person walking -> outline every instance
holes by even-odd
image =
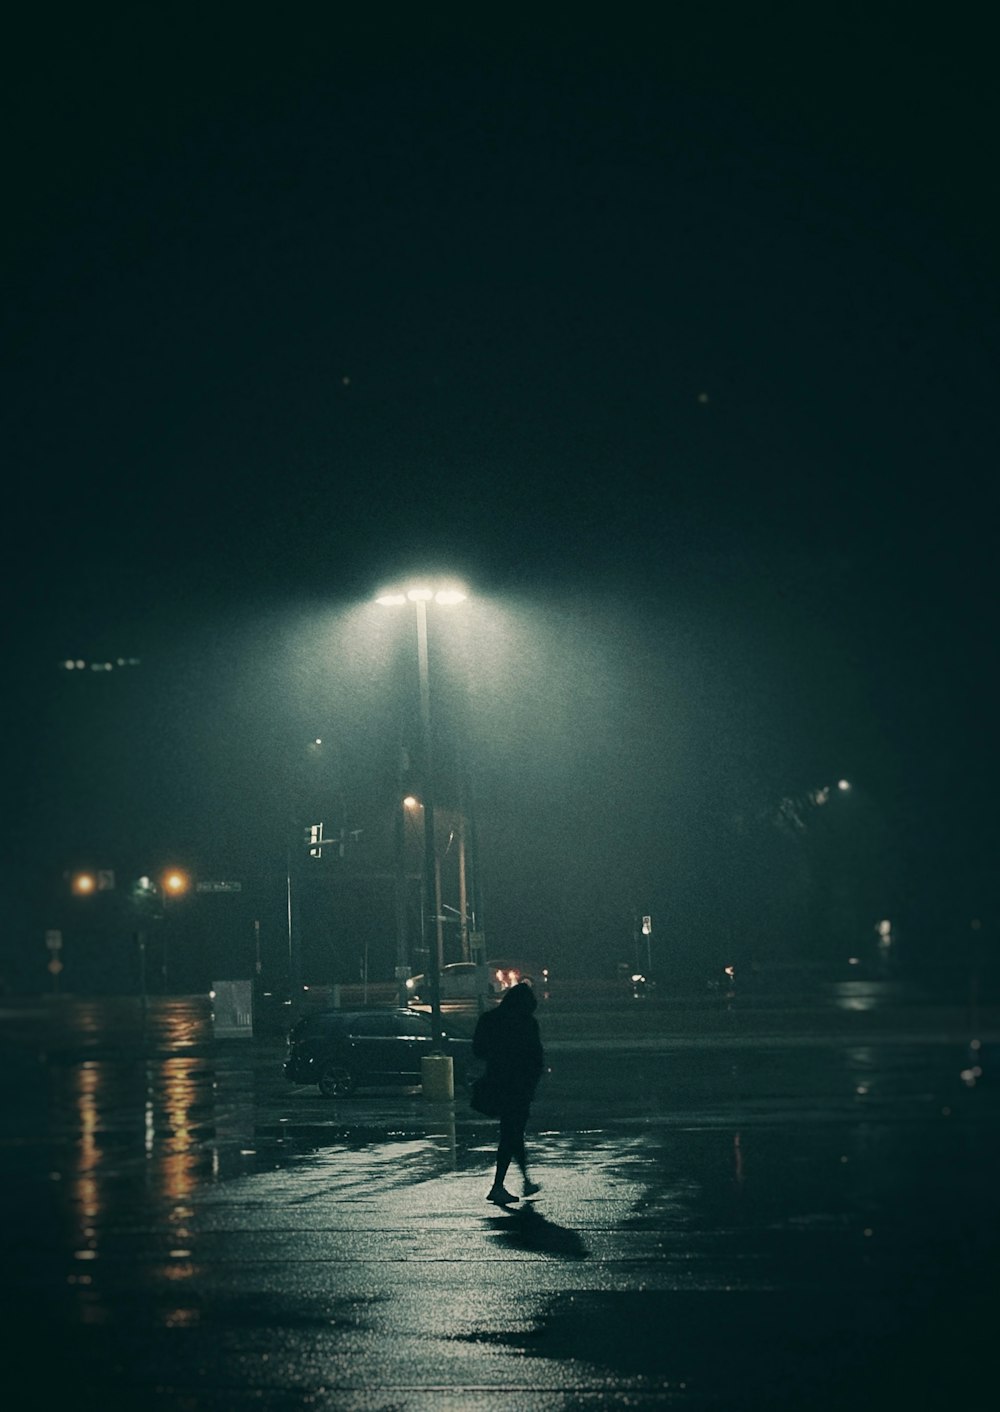
[[[486,1200],[505,1208],[521,1199],[506,1188],[505,1181],[512,1160],[520,1170],[523,1180],[522,1194],[526,1197],[536,1194],[541,1186],[529,1178],[525,1151],[524,1136],[532,1100],[544,1067],[544,1055],[535,1013],[537,1002],[532,986],[521,981],[505,992],[498,1006],[483,1013],[478,1020],[473,1037],[473,1054],[486,1064],[485,1078],[488,1088],[495,1094],[500,1126],[494,1180]]]

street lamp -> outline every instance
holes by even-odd
[[[395,977],[397,985],[397,1003],[402,1007],[406,1006],[409,998],[406,983],[410,973],[408,935],[408,901],[409,885],[408,858],[411,852],[408,840],[408,821],[412,819],[415,827],[419,828],[421,804],[413,794],[408,794],[394,808],[395,913],[396,927],[396,954]]]
[[[162,966],[161,970],[164,990],[166,992],[168,980],[168,935],[166,923],[167,905],[167,898],[182,896],[188,889],[191,883],[188,875],[175,867],[166,871],[161,877],[159,887],[163,925]]]
[[[421,917],[421,938],[428,960],[431,1000],[432,1048],[440,1053],[442,1036],[440,993],[440,958],[437,945],[437,924],[441,909],[437,898],[432,743],[428,645],[427,605],[431,602],[443,607],[453,606],[465,600],[467,593],[456,585],[443,585],[437,588],[421,583],[408,588],[383,593],[377,596],[376,603],[386,607],[402,607],[411,602],[416,611],[417,648],[423,764],[423,877]]]
[[[170,870],[162,877],[162,886],[165,896],[176,896],[186,891],[189,885],[189,881],[186,874],[177,870]]]

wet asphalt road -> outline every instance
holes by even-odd
[[[430,1105],[415,1090],[375,1091],[338,1103],[284,1083],[277,1040],[214,1040],[203,1001],[155,1001],[140,1037],[132,1002],[4,1001],[0,1042],[6,1075],[1,1147],[4,1359],[19,1408],[328,1409],[854,1408],[995,1407],[992,1367],[998,1206],[1000,1016],[864,985],[803,1004],[624,1008],[610,1013],[544,1004],[539,1013],[551,1069],[537,1097],[529,1139],[541,1196],[506,1214],[485,1204],[496,1127],[464,1103]]]

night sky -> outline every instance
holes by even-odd
[[[806,817],[811,869],[854,880],[864,927],[887,909],[926,951],[953,952],[975,916],[996,940],[997,774],[994,735],[997,393],[997,102],[986,37],[960,9],[930,25],[905,6],[702,8],[656,22],[609,9],[600,24],[541,9],[529,20],[310,11],[97,14],[62,6],[8,35],[3,264],[8,665],[4,965],[15,971],[57,915],[64,870],[90,860],[128,875],[181,855],[202,875],[279,873],[289,817],[322,782],[300,786],[301,751],[313,735],[335,743],[335,796],[374,831],[411,701],[405,643],[370,599],[400,574],[425,567],[462,576],[474,596],[433,638],[442,723],[464,739],[477,792],[490,924],[512,949],[592,962],[634,908],[656,914],[680,951],[714,958],[740,928],[795,953],[800,860],[775,820],[780,804],[848,776],[853,815]],[[61,660],[140,659],[107,675],[60,671]]]

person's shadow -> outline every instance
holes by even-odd
[[[499,1243],[505,1247],[528,1251],[562,1260],[582,1260],[588,1258],[590,1253],[577,1232],[546,1218],[529,1202],[509,1209],[505,1215],[486,1218]]]

